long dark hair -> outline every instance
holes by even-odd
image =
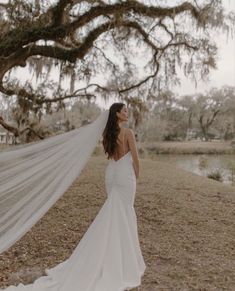
[[[104,152],[108,155],[108,159],[115,154],[115,153],[117,146],[117,138],[120,132],[120,128],[118,124],[118,118],[116,114],[116,112],[120,112],[125,104],[123,103],[113,103],[110,108],[109,110],[109,114],[106,126],[103,133],[103,139],[102,143],[104,148]]]

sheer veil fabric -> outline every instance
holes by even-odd
[[[138,236],[137,221],[134,206],[136,187],[136,180],[130,151],[117,161],[109,160],[105,173],[105,183],[107,198],[104,204],[69,258],[63,262],[50,269],[46,269],[46,276],[42,276],[29,285],[20,284],[16,286],[10,286],[1,290],[12,291],[124,291],[139,286],[146,267],[141,251]],[[91,124],[58,136],[52,137],[44,141],[2,152],[0,156],[0,236],[0,248],[1,252],[7,249],[34,225],[64,193],[84,167],[103,133],[110,110],[106,110]]]
[[[96,120],[89,124],[74,130],[55,136],[46,139],[42,141],[22,146],[17,146],[14,148],[0,152],[0,253],[6,250],[18,240],[48,211],[69,187],[84,167],[101,137],[108,118],[109,109],[100,114]]]

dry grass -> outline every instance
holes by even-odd
[[[232,141],[213,141],[209,142],[195,141],[186,141],[182,142],[155,142],[151,143],[147,142],[140,145],[140,147],[145,155],[150,154],[235,154],[235,148],[232,147],[231,142]]]
[[[219,182],[183,171],[165,163],[148,160],[141,160],[141,176],[138,181],[135,205],[137,216],[140,241],[147,268],[139,291],[167,291],[220,290],[233,291],[235,284],[234,272],[235,268],[235,189]],[[106,196],[104,186],[104,171],[107,161],[100,157],[92,157],[83,172],[66,193],[37,225],[9,250],[1,256],[0,270],[1,278],[1,287],[20,282],[29,282],[42,274],[42,270],[46,267],[51,267],[66,259],[72,252],[105,201]],[[31,269],[31,273],[25,273]]]
[[[0,150],[2,150],[9,147],[9,145],[4,144],[0,144]]]

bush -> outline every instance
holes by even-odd
[[[214,180],[222,182],[223,181],[222,176],[222,175],[218,169],[211,172],[212,173],[207,174],[207,177]]]

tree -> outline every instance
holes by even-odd
[[[187,117],[187,130],[192,128],[192,120],[195,113],[195,107],[196,105],[194,100],[192,96],[188,95],[184,95],[186,96],[182,96],[178,102],[177,102],[178,104],[181,108],[184,113]]]
[[[202,133],[206,141],[210,139],[208,133],[210,128],[215,122],[219,115],[220,115],[227,112],[229,108],[226,108],[227,94],[224,95],[222,92],[224,90],[219,90],[215,88],[213,88],[206,94],[205,95],[201,94],[197,95],[195,101],[196,104],[195,109],[196,115],[202,131]]]
[[[13,132],[15,143],[18,139],[22,142],[28,142],[32,141],[36,139],[43,139],[51,133],[47,128],[40,125],[42,115],[40,110],[37,115],[36,112],[32,112],[28,111],[27,104],[23,98],[17,101],[16,100],[7,98],[7,96],[3,96],[0,100],[0,125],[8,131]]]
[[[159,124],[161,129],[163,129],[164,128],[162,137],[165,140],[173,140],[177,138],[180,130],[179,126],[179,122],[181,118],[181,114],[179,114],[179,111],[177,107],[177,99],[175,95],[172,91],[168,90],[164,90],[160,92],[154,97],[155,103],[155,105],[153,110],[154,114],[159,116],[159,122],[157,126],[159,126]]]
[[[214,124],[214,126],[220,133],[221,138],[225,139],[226,140],[232,139],[235,135],[235,87],[225,86],[219,89],[213,89],[213,94],[217,95],[222,100],[223,104],[223,108],[222,113],[218,115],[217,119]]]
[[[156,89],[169,82],[177,82],[177,66],[183,68],[186,75],[193,78],[198,75],[204,78],[216,64],[216,45],[210,37],[209,31],[217,29],[228,29],[234,19],[233,14],[225,15],[221,2],[217,0],[202,0],[200,7],[196,1],[185,1],[173,6],[168,2],[164,1],[164,5],[154,4],[147,0],[141,2],[132,0],[128,1],[77,0],[37,1],[16,0],[0,4],[0,92],[10,96],[14,95],[24,99],[29,111],[38,111],[42,108],[49,112],[55,102],[63,105],[63,100],[76,97],[93,96],[99,93],[108,98],[112,92],[125,98],[125,94],[140,88],[142,92],[146,91],[146,95],[154,93]],[[27,67],[35,72],[37,78],[43,77],[42,83],[35,86],[29,81],[24,84],[12,77],[13,70],[19,67]],[[146,61],[144,67],[146,76],[138,78],[135,56],[139,51],[144,51]],[[105,74],[110,76],[106,84],[92,83],[92,77],[98,74]],[[52,85],[49,75],[56,67],[59,71],[59,80]],[[70,89],[62,89],[66,76],[70,76]],[[84,86],[78,88],[75,80],[80,80]],[[45,86],[48,79],[49,87]],[[125,76],[125,82],[121,77]]]
[[[189,135],[197,135],[206,139],[204,140],[209,140],[211,136],[219,134],[219,137],[225,139],[232,139],[234,135],[235,129],[234,123],[235,117],[235,88],[233,87],[225,86],[221,88],[213,88],[204,94],[180,96],[176,97],[172,91],[163,91],[154,98],[151,98],[151,103],[146,122],[145,123],[146,127],[145,128],[147,139],[156,140],[171,140],[175,139],[189,137]]]
[[[148,109],[145,103],[141,98],[137,97],[127,97],[125,100],[127,106],[131,107],[131,110],[129,115],[130,123],[131,126],[137,134],[138,140],[141,140],[142,138],[143,132],[141,126],[143,122],[144,118],[148,111]]]

